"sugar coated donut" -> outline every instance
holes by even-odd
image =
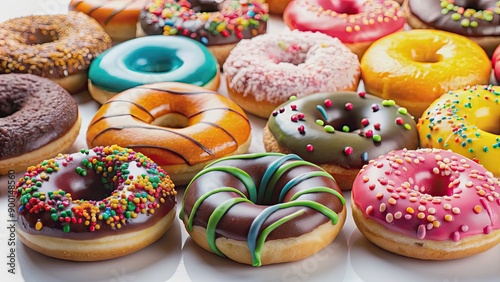
[[[362,78],[367,92],[386,99],[393,99],[400,105],[407,108],[409,112],[417,118],[421,116],[425,109],[436,99],[447,91],[460,88],[467,85],[488,84],[491,70],[491,63],[485,52],[474,42],[462,36],[447,32],[435,30],[413,30],[391,34],[377,41],[367,50],[361,61]],[[464,69],[464,65],[470,66]]]
[[[262,35],[249,40],[243,40],[232,50],[223,68],[230,98],[248,112],[263,118],[267,118],[277,106],[286,101],[292,96],[300,97],[319,92],[343,90],[356,91],[360,77],[359,62],[355,55],[337,39],[321,33],[301,32],[296,30],[275,35]]]
[[[222,66],[230,50],[242,39],[248,39],[260,34],[266,33],[267,29],[268,14],[267,5],[263,4],[258,0],[223,0],[219,1],[199,0],[151,0],[141,12],[137,30],[138,36],[151,35],[180,35],[192,38],[205,44],[214,55]]]
[[[331,243],[344,225],[346,214],[345,200],[334,179],[320,168],[311,163],[304,161],[298,156],[273,153],[258,153],[223,158],[211,164],[195,176],[185,191],[181,210],[179,215],[192,239],[205,250],[241,263],[258,266],[299,260],[311,256]]]
[[[500,197],[498,180],[480,165],[456,153],[437,149],[396,150],[373,160],[361,170],[354,183],[351,195],[353,218],[358,228],[368,240],[386,250],[405,256],[429,260],[444,260],[461,258],[485,251],[500,243]]]
[[[500,81],[500,44],[495,50],[493,54],[492,55],[492,60],[493,73],[497,83],[497,85]]]
[[[479,163],[496,176],[500,178],[500,167],[498,163],[500,156],[500,126],[498,122],[500,115],[500,107],[499,103],[500,87],[488,85],[477,85],[447,92],[432,103],[419,120],[417,126],[420,137],[420,143],[422,147],[449,149]]]
[[[331,92],[329,93],[319,93],[296,100],[292,99],[274,111],[265,128],[263,141],[266,151],[297,154],[306,160],[319,165],[328,172],[332,174],[343,190],[351,190],[352,183],[358,172],[369,160],[392,150],[406,148],[415,150],[418,146],[418,135],[415,122],[406,109],[395,105],[394,101],[384,100],[362,92],[357,95],[351,92]]]
[[[500,43],[500,2],[496,0],[443,0],[439,1],[433,0],[409,0],[405,2],[405,8],[407,12],[407,20],[410,27],[417,29],[435,29],[447,31],[459,34],[467,37],[477,43],[491,56],[494,50]]]
[[[82,13],[70,12],[63,15],[34,15],[11,19],[0,23],[0,73],[28,73],[48,78],[56,82],[72,94],[85,88],[87,80],[87,71],[92,60],[103,51],[111,47],[111,40],[100,25],[96,21]]]
[[[136,37],[136,28],[140,12],[146,4],[147,0],[71,0],[69,7],[69,11],[80,11],[95,19],[104,29],[114,42],[118,42],[128,40]]]
[[[144,153],[169,172],[171,178],[178,185],[187,184],[192,177],[206,165],[214,160],[228,155],[246,153],[251,141],[249,120],[241,108],[227,98],[214,92],[195,86],[179,83],[159,83],[135,87],[115,96],[102,106],[91,121],[87,131],[87,145],[92,146],[100,146],[116,144]]]
[[[115,46],[104,52],[93,61],[89,70],[88,88],[91,95],[95,100],[102,104],[118,93],[139,85],[163,82],[181,82],[196,85],[211,90],[217,90],[220,83],[220,74],[216,59],[203,44],[189,38],[181,37],[150,36],[127,41]]]
[[[283,15],[285,24],[291,29],[296,29],[304,31],[318,31],[339,39],[348,47],[361,58],[363,54],[372,42],[389,34],[402,30],[406,21],[399,4],[393,1],[382,0],[295,0],[288,5]]]
[[[68,150],[78,136],[81,124],[81,120],[76,102],[67,91],[53,81],[30,74],[2,74],[0,78],[0,174],[7,174],[9,170],[24,171],[29,166],[55,155],[59,152]]]
[[[35,166],[31,166],[17,184],[14,192],[18,209],[18,222],[16,230],[21,241],[30,248],[51,257],[77,261],[95,261],[120,257],[144,248],[161,237],[171,225],[175,217],[175,194],[174,185],[165,172],[144,155],[115,145],[108,147],[98,147],[69,155],[60,154],[54,158],[46,160]]]

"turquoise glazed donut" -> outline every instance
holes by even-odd
[[[211,90],[217,90],[220,82],[220,75],[217,61],[204,45],[192,39],[183,37],[148,36],[127,41],[113,47],[104,52],[93,61],[89,69],[89,92],[94,99],[102,104],[118,93],[140,85],[161,82],[182,82],[202,87]]]

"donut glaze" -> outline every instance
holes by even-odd
[[[128,90],[113,97],[100,108],[90,123],[87,133],[87,145],[92,146],[101,146],[116,144],[139,151],[147,155],[168,172],[176,184],[189,182],[190,177],[177,180],[177,173],[193,170],[192,176],[210,162],[218,158],[239,152],[246,152],[251,140],[249,120],[244,112],[233,102],[227,98],[214,92],[198,87],[181,83],[159,83],[140,86]]]
[[[77,137],[80,127],[80,122],[78,106],[70,94],[56,83],[38,76],[27,74],[5,74],[0,76],[0,174],[4,174],[9,170],[25,170],[28,166],[51,156],[47,155],[40,156],[32,155],[31,163],[27,162],[16,163],[14,159],[49,145],[75,129],[70,138],[69,144],[64,148],[58,147],[59,151],[67,149]]]
[[[319,93],[299,99],[292,99],[275,110],[268,120],[267,128],[281,146],[285,147],[305,160],[318,164],[327,164],[332,163],[348,169],[359,169],[371,159],[395,149],[410,148],[415,150],[418,146],[418,138],[415,121],[407,112],[405,108],[398,107],[393,101],[386,100],[361,92],[357,94],[353,92],[330,92],[326,93]]]
[[[18,213],[18,227],[22,234],[42,236],[64,240],[92,240],[132,232],[152,226],[159,221],[176,207],[174,186],[166,173],[149,159],[142,154],[116,146],[98,147],[69,155],[60,154],[35,166],[31,166],[17,184],[14,192],[17,201]],[[106,256],[89,259],[82,255],[82,260],[98,260],[110,258]],[[63,253],[59,258],[80,260]],[[20,238],[29,246],[29,242],[25,242],[26,235]]]
[[[497,83],[497,85],[500,80],[500,47],[497,46],[494,51],[492,55],[492,61],[491,59],[493,69],[493,73],[495,77]]]
[[[362,79],[367,92],[385,99],[393,99],[398,104],[406,108],[416,118],[420,117],[430,104],[444,93],[451,90],[458,89],[467,85],[488,84],[491,71],[491,64],[487,55],[479,45],[465,37],[444,31],[425,29],[417,29],[404,32],[400,32],[389,35],[372,44],[361,60],[361,67]],[[464,65],[471,66],[463,69]]]
[[[221,237],[237,241],[247,242],[249,253],[245,255],[246,259],[241,262],[259,266],[263,264],[276,263],[280,261],[267,261],[262,257],[267,255],[265,244],[278,240],[298,237],[314,230],[323,224],[343,226],[345,218],[345,201],[335,181],[330,175],[311,163],[304,161],[295,155],[286,155],[275,153],[260,153],[227,157],[214,162],[195,176],[185,191],[180,218],[184,221],[187,231],[192,233],[193,229],[200,227],[206,230],[208,244],[197,242],[206,249],[221,256],[228,256],[219,250]],[[297,260],[291,251],[285,261]]]
[[[199,41],[208,46],[236,43],[242,39],[250,38],[266,32],[268,18],[267,7],[258,1],[248,0],[239,1],[235,0],[215,1],[197,0],[151,0],[140,13],[140,25],[143,31],[147,35],[180,35],[189,37]]]
[[[188,38],[180,37],[151,36],[129,40],[113,47],[104,52],[93,61],[89,70],[89,81],[91,85],[112,93],[118,93],[139,85],[162,82],[181,82],[203,87],[218,79],[219,69],[215,58],[204,45]],[[217,89],[220,84],[216,83],[211,87]]]
[[[500,157],[500,129],[498,121],[500,110],[499,99],[500,87],[488,85],[475,85],[447,92],[433,102],[419,120],[417,126],[420,137],[420,143],[422,147],[449,149],[468,158],[472,159],[482,165],[496,176],[500,176],[500,168],[497,161]]]
[[[366,43],[370,43],[386,35],[402,30],[406,21],[399,4],[393,1],[381,0],[368,0],[364,1],[350,0],[295,0],[290,3],[284,12],[283,17],[285,24],[291,29],[297,29],[303,31],[317,31],[338,38],[345,44]]]
[[[485,235],[484,243],[488,244],[494,240],[499,241],[500,237],[493,233],[500,228],[499,214],[500,210],[500,197],[498,180],[481,166],[473,161],[450,151],[435,149],[421,149],[419,150],[405,150],[393,151],[372,161],[361,170],[354,183],[352,190],[352,202],[363,217],[381,225],[387,230],[395,232],[409,238],[414,249],[425,246],[430,241],[448,242],[448,247],[436,257],[427,259],[444,259],[461,257],[469,253],[460,242],[473,235]],[[491,233],[495,239],[486,236]]]
[[[111,47],[111,40],[98,23],[83,13],[70,12],[63,15],[33,15],[13,19],[0,23],[0,73],[28,73],[51,79],[57,82],[69,76],[82,74],[86,79],[86,73],[92,60],[103,51]],[[81,89],[84,85],[84,81],[82,85],[72,86],[62,86],[71,93]]]
[[[146,4],[148,0],[72,0],[69,5],[69,11],[80,11],[95,19],[111,37],[113,41],[122,41],[134,38],[136,34],[136,27],[140,12]]]

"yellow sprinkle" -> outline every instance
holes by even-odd
[[[482,207],[478,205],[476,205],[473,209],[476,214],[478,214],[482,211]]]
[[[41,230],[43,226],[42,222],[38,221],[35,226],[35,228],[37,231]]]
[[[414,213],[414,209],[410,207],[407,207],[406,210],[409,214],[413,214]]]
[[[453,216],[449,214],[446,214],[444,218],[445,220],[449,222],[452,221],[453,221]]]
[[[347,28],[346,26],[346,32],[350,32],[349,33],[353,31],[352,27],[348,26]]]

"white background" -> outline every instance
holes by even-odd
[[[8,248],[7,241],[10,235],[7,225],[7,177],[0,177],[0,266],[0,280],[5,281],[104,281],[116,282],[137,281],[292,281],[365,281],[369,282],[414,281],[456,282],[475,281],[500,281],[500,246],[481,254],[460,260],[436,262],[411,259],[383,251],[366,240],[357,229],[351,217],[349,203],[347,221],[337,239],[324,250],[309,258],[298,262],[267,266],[256,268],[236,263],[209,253],[197,246],[188,236],[181,221],[176,219],[170,230],[156,243],[138,252],[122,258],[100,262],[72,262],[50,258],[30,250],[17,239],[16,250],[16,275],[9,275],[7,263]],[[13,17],[31,14],[66,13],[69,0],[30,0],[14,1],[0,0],[0,21]],[[88,124],[99,105],[85,92],[73,96],[79,104],[83,120],[81,132],[70,151],[76,151],[87,146],[85,142],[85,135]],[[253,139],[250,152],[263,152],[262,139],[262,130],[266,121],[251,116]],[[273,17],[270,22],[269,33],[279,33],[285,28],[279,17]],[[223,82],[218,92],[226,94],[225,84]],[[350,200],[350,193],[344,193],[345,198]],[[179,196],[184,191],[180,187]]]

